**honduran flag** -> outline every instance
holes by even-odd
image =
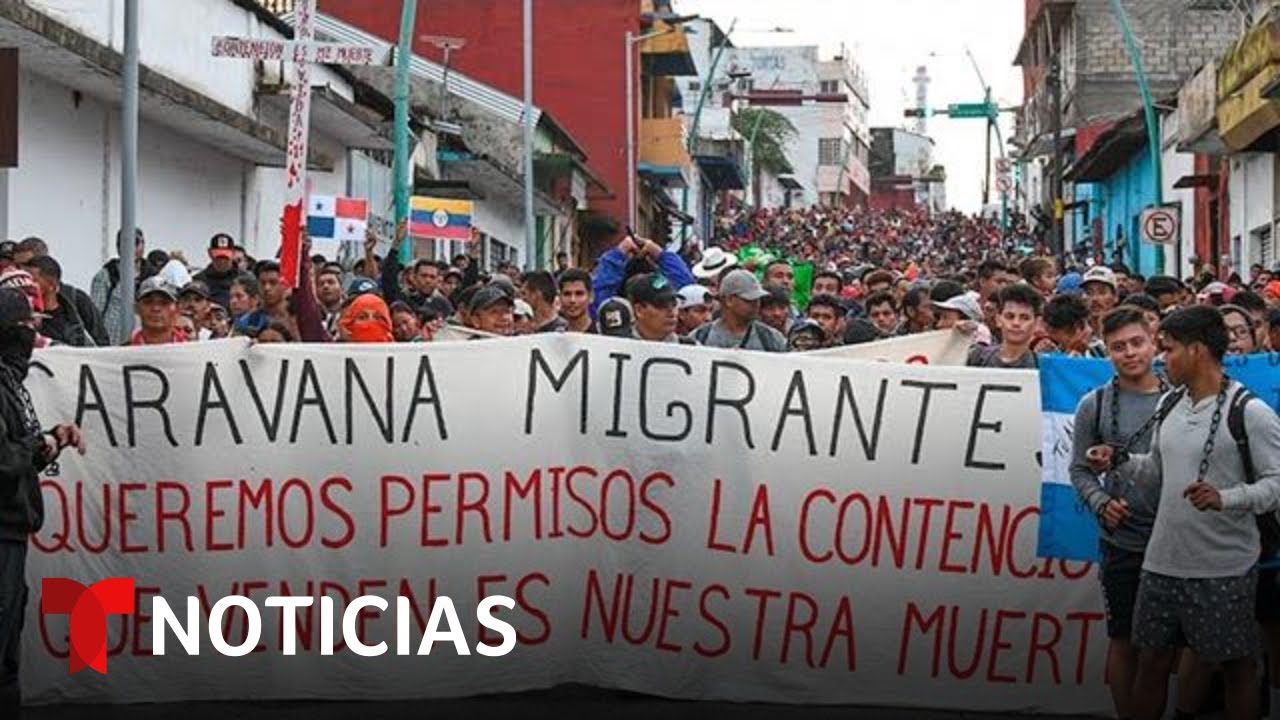
[[[1074,413],[1081,399],[1092,390],[1110,381],[1114,374],[1109,361],[1098,359],[1072,358],[1060,355],[1045,355],[1040,357],[1039,372],[1042,412],[1042,446],[1040,454],[1042,473],[1038,553],[1040,557],[1092,561],[1098,559],[1098,528],[1096,519],[1079,497],[1071,483],[1069,473],[1072,451]],[[1223,366],[1228,375],[1248,387],[1260,398],[1275,408],[1280,407],[1280,391],[1276,378],[1280,376],[1280,353],[1228,357]]]
[[[414,196],[410,202],[409,232],[410,236],[432,239],[466,241],[471,239],[471,226],[473,210],[473,201]]]
[[[309,207],[307,215],[307,233],[313,241],[360,242],[365,241],[368,211],[368,202],[364,199],[318,195],[311,195],[309,199]]]
[[[1074,415],[1081,399],[1095,388],[1109,381],[1115,373],[1109,361],[1089,358],[1074,358],[1056,354],[1040,356],[1039,371],[1042,417],[1042,446],[1039,455],[1042,469],[1038,555],[1042,557],[1089,561],[1096,560],[1098,555],[1098,529],[1096,519],[1079,497],[1071,483],[1069,471],[1072,455]]]

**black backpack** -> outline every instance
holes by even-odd
[[[1242,385],[1230,399],[1227,417],[1228,429],[1240,455],[1245,477],[1245,483],[1252,485],[1257,481],[1256,469],[1253,461],[1245,420],[1245,408],[1251,402],[1258,399],[1256,395]],[[1275,510],[1255,515],[1260,534],[1263,559],[1268,559],[1280,553],[1280,518]],[[1167,394],[1161,399],[1157,414],[1157,425],[1161,425],[1170,412],[1185,395],[1185,388],[1180,388]]]

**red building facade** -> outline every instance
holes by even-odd
[[[626,189],[625,32],[641,33],[640,3],[636,0],[533,0],[534,66],[534,104],[552,114],[585,150],[591,170],[613,191],[613,196],[590,198],[591,209],[620,221],[626,217]],[[522,37],[522,3],[515,0],[432,0],[419,3],[415,29],[415,53],[436,62],[443,62],[443,52],[421,36],[432,35],[464,38],[467,46],[450,54],[450,67],[516,98],[523,96]],[[395,43],[399,35],[400,3],[359,0],[319,0],[319,10]]]

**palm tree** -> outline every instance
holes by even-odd
[[[787,117],[769,108],[745,108],[732,117],[732,127],[750,143],[752,158],[752,177],[756,195],[753,203],[759,207],[760,177],[762,171],[777,176],[793,172],[793,168],[786,155],[786,145],[798,136],[798,131]]]

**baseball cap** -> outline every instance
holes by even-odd
[[[957,311],[961,313],[970,320],[979,321],[983,320],[983,313],[979,293],[971,291],[950,298],[944,301],[935,301],[933,304],[935,308]]]
[[[635,276],[628,281],[626,288],[626,295],[633,305],[667,306],[677,304],[677,293],[666,278],[658,273],[648,273]]]
[[[370,278],[359,277],[352,280],[347,287],[347,297],[352,298],[363,294],[376,293],[378,289],[377,283]]]
[[[529,319],[533,319],[534,313],[532,306],[525,300],[517,298],[514,302],[514,308],[513,313],[515,317],[521,317]]]
[[[597,313],[597,324],[600,334],[607,336],[620,337],[631,337],[634,314],[630,303],[625,299],[618,297],[613,297],[601,304]]]
[[[807,334],[812,336],[821,342],[825,342],[827,338],[826,333],[822,326],[815,321],[807,318],[801,318],[794,323],[788,332],[788,338],[791,339],[803,334]]]
[[[447,318],[453,315],[454,309],[449,300],[442,296],[434,295],[425,300],[418,309],[421,316],[428,321]]]
[[[789,292],[783,288],[777,287],[765,288],[765,296],[762,300],[762,307],[790,307],[791,303],[791,296]]]
[[[171,285],[158,276],[153,276],[143,281],[138,290],[137,297],[139,301],[150,295],[157,294],[162,294],[172,301],[176,301],[177,295]]]
[[[1088,270],[1084,275],[1081,284],[1082,287],[1091,282],[1098,282],[1109,286],[1114,290],[1118,290],[1118,285],[1115,272],[1110,268],[1103,265],[1096,265]]]
[[[25,294],[20,289],[9,287],[2,287],[0,291],[0,326],[11,326],[29,322],[34,318],[32,307]]]
[[[197,280],[193,281],[182,287],[179,293],[179,297],[189,294],[194,294],[206,299],[210,299],[210,290],[205,282]]]
[[[677,309],[684,309],[702,306],[703,307],[709,306],[711,302],[711,294],[708,288],[696,284],[692,284],[680,289],[677,293]]]
[[[472,297],[468,306],[470,312],[477,312],[488,308],[500,303],[505,303],[514,307],[514,300],[500,284],[489,284],[479,289]]]
[[[723,279],[720,285],[720,297],[736,297],[750,301],[761,300],[769,294],[761,285],[758,279],[749,271],[740,269],[729,272]]]
[[[1066,274],[1059,278],[1055,290],[1056,294],[1074,295],[1081,294],[1084,281],[1080,273],[1073,272]]]
[[[209,247],[209,253],[211,257],[232,257],[234,253],[235,245],[233,238],[229,235],[225,233],[216,233],[211,237]]]

